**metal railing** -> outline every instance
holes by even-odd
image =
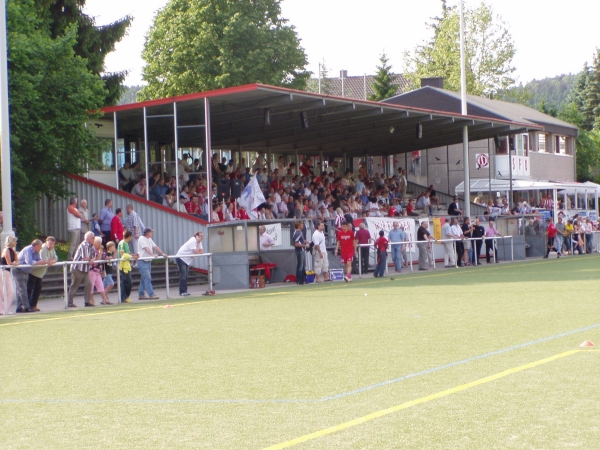
[[[413,256],[416,252],[415,249],[416,245],[410,245],[408,244],[421,244],[426,243],[428,248],[428,259],[433,262],[433,267],[435,270],[435,258],[433,255],[433,250],[430,244],[433,243],[445,243],[452,242],[453,246],[453,251],[456,255],[456,242],[473,241],[482,241],[483,244],[488,239],[493,239],[492,245],[493,259],[496,263],[496,239],[510,239],[511,255],[511,261],[514,261],[514,243],[513,236],[499,236],[491,238],[489,237],[461,239],[446,239],[426,241],[404,241],[401,243],[389,243],[387,248],[391,250],[392,245],[405,245],[409,245],[409,251],[408,252],[411,256],[407,258],[411,273],[413,270]],[[361,253],[359,250],[358,255],[358,261],[359,277],[362,277]],[[374,248],[374,244],[359,244],[358,247],[363,248]],[[475,259],[475,265],[479,265],[476,262],[480,259],[481,255],[477,255]],[[459,258],[455,258],[455,267],[458,267]],[[387,275],[388,272],[388,264],[386,260],[385,271]]]
[[[65,261],[58,262],[49,267],[62,266],[65,310],[68,308],[68,295],[69,291],[68,280],[68,267],[74,265],[89,265],[90,261]],[[24,268],[41,268],[47,266],[39,265],[6,265],[0,267],[1,278],[4,302],[4,315],[8,314],[10,305],[7,300],[7,296],[5,278],[5,269],[12,271],[12,270]],[[168,255],[165,257],[147,257],[135,259],[131,258],[127,262],[140,261],[146,261],[165,260],[166,289],[166,298],[170,299],[169,260],[182,257],[175,255]],[[118,263],[126,260],[117,258],[109,260],[96,260],[92,264],[117,264],[116,284],[117,284],[118,303],[121,303],[121,277]],[[200,254],[188,255],[182,256],[186,258],[208,257],[208,280],[209,290],[213,291],[213,274],[212,253],[204,253]],[[16,298],[16,289],[14,289],[15,296]]]

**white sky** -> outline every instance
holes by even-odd
[[[401,72],[403,66],[402,55],[405,50],[413,50],[417,44],[429,39],[431,32],[425,25],[431,17],[441,14],[441,0],[372,0],[368,2],[356,0],[283,0],[282,5],[283,17],[295,26],[309,61],[308,69],[317,74],[318,63],[324,59],[332,77],[345,68],[350,76],[374,73],[381,51],[386,50],[394,71]],[[522,82],[580,71],[585,61],[591,62],[596,48],[600,43],[597,21],[600,16],[600,0],[486,0],[507,24],[517,50],[513,63],[518,81]],[[128,35],[117,46],[116,51],[108,56],[106,62],[107,71],[130,71],[126,81],[128,85],[142,84],[141,75],[144,62],[141,57],[145,36],[151,25],[156,11],[167,4],[169,0],[87,0],[85,12],[95,17],[98,25],[107,24],[129,14],[135,18]],[[466,0],[466,4],[477,5],[475,0]],[[457,4],[457,0],[448,0],[449,5]]]

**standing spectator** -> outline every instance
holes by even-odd
[[[139,300],[152,300],[160,298],[154,293],[152,284],[151,273],[151,261],[147,260],[138,260],[138,267],[141,275],[141,279],[138,291],[139,296]],[[155,258],[159,256],[167,257],[167,255],[152,241],[153,230],[149,228],[145,228],[142,235],[138,241],[140,258]],[[144,295],[147,291],[148,296]]]
[[[430,241],[436,241],[431,236],[428,230],[428,221],[424,221],[418,229],[417,232],[417,245],[419,252],[419,270],[428,270],[428,262],[430,259],[429,253]]]
[[[95,286],[97,292],[101,295],[102,299],[101,304],[106,305],[113,304],[109,301],[105,292],[104,285],[102,278],[102,273],[105,268],[105,263],[97,263],[96,261],[105,260],[105,253],[102,244],[102,239],[98,237],[94,237],[89,269],[89,278],[92,286],[90,293]],[[90,302],[86,306],[92,307],[96,305],[92,297],[90,295]],[[112,243],[114,248],[114,243]]]
[[[388,241],[385,237],[385,233],[382,229],[379,232],[379,238],[375,241],[374,245],[377,253],[377,264],[374,273],[374,277],[384,277],[385,273],[385,269],[387,264],[387,253]]]
[[[80,235],[78,243],[82,241],[86,232],[90,231],[90,221],[91,223],[90,213],[88,209],[88,203],[86,199],[82,199],[80,203],[78,210],[81,216],[80,219],[81,220]]]
[[[480,259],[481,251],[483,243],[483,238],[485,235],[485,228],[481,225],[481,221],[479,217],[477,217],[474,224],[472,233],[472,237],[478,239],[473,242],[472,248],[474,249],[474,261],[476,265],[480,265]]]
[[[110,240],[115,242],[117,244],[123,239],[123,235],[124,229],[122,221],[123,214],[121,208],[117,208],[115,211],[115,214],[111,221],[111,225]]]
[[[312,241],[314,245],[314,262],[315,282],[320,282],[319,277],[323,273],[323,281],[329,281],[329,276],[328,255],[326,247],[326,241],[324,233],[325,225],[323,221],[320,221],[317,225],[317,229],[313,232]]]
[[[39,309],[32,307],[30,302],[29,277],[31,273],[35,268],[33,267],[19,267],[14,270],[13,276],[16,282],[18,303],[16,312],[18,313],[39,311]],[[19,266],[37,266],[46,265],[47,261],[41,259],[40,253],[42,246],[42,241],[36,238],[31,244],[22,249],[18,256]]]
[[[546,220],[547,225],[547,229],[545,234],[547,234],[547,250],[546,254],[543,258],[548,258],[551,250],[554,250],[557,254],[557,258],[560,258],[560,254],[556,248],[554,242],[557,232],[557,230],[551,218],[549,216]]]
[[[15,297],[12,272],[10,269],[4,269],[2,281],[4,286],[0,286],[0,314],[4,314],[5,310],[10,314],[11,306]],[[19,263],[15,249],[17,242],[17,238],[14,236],[7,236],[5,243],[5,248],[3,249],[0,264],[6,266],[18,266]],[[6,292],[6,297],[4,296],[4,292]]]
[[[456,217],[452,218],[451,232],[456,240],[455,244],[456,248],[456,261],[459,267],[464,267],[463,259],[464,253],[464,244],[463,246],[464,239],[463,232],[461,226],[460,226]]]
[[[566,228],[565,224],[563,222],[563,217],[560,215],[558,215],[558,223],[555,225],[557,230],[557,234],[555,238],[555,245],[558,251],[558,253],[562,255],[562,250],[563,238]]]
[[[457,264],[454,255],[454,249],[453,244],[450,240],[455,238],[452,233],[451,222],[456,219],[450,219],[445,221],[444,225],[442,227],[442,239],[447,242],[443,242],[444,248],[444,260],[445,268],[453,267]]]
[[[588,217],[584,220],[582,220],[581,228],[585,236],[585,245],[586,253],[592,253],[593,243],[592,245],[593,233],[593,226],[590,218]]]
[[[100,228],[104,236],[104,243],[110,239],[111,229],[111,225],[114,214],[112,210],[112,205],[113,203],[111,199],[107,199],[105,202],[105,206],[100,212],[99,218]]]
[[[189,267],[192,262],[192,255],[204,253],[202,244],[203,236],[203,232],[197,231],[185,244],[181,246],[176,255],[177,257],[175,260],[177,264],[180,276],[179,283],[179,292],[180,296],[187,296],[191,295],[187,291],[187,284],[189,271]]]
[[[337,235],[337,240],[334,255],[337,255],[338,247],[340,250],[341,263],[345,266],[345,270],[344,281],[348,282],[352,282],[351,270],[352,272],[352,262],[354,257],[357,252],[356,244],[357,244],[354,233],[351,228],[351,224],[344,222],[342,225],[342,229]]]
[[[92,285],[89,275],[89,264],[73,264],[71,267],[71,286],[68,295],[68,307],[77,307],[74,303],[74,298],[78,289],[83,281],[84,286],[84,298],[85,306],[95,306],[90,304]],[[87,232],[84,237],[84,241],[78,246],[74,256],[74,261],[89,262],[92,257],[94,239],[95,239],[94,233],[90,232]]]
[[[472,237],[473,227],[470,221],[470,217],[465,217],[463,221],[461,228],[463,232],[464,264],[467,265],[471,265],[469,258],[469,254],[472,246],[472,241],[468,240]]]
[[[124,228],[129,231],[130,231],[132,235],[132,239],[130,243],[131,253],[134,254],[138,254],[138,242],[140,238],[145,227],[142,221],[139,216],[134,210],[132,204],[127,204],[126,209],[128,216],[124,222]]]
[[[360,254],[361,274],[365,274],[368,273],[369,263],[370,247],[366,244],[370,244],[372,240],[370,233],[366,228],[364,222],[359,223],[359,229],[356,233],[355,237],[359,248]]]
[[[69,202],[69,206],[67,210],[67,227],[69,234],[70,244],[68,254],[69,260],[72,260],[76,248],[80,240],[81,220],[81,214],[77,208],[78,199],[76,197],[72,197]]]
[[[275,242],[271,236],[267,233],[266,232],[266,227],[260,224],[259,229],[259,234],[260,250],[262,251],[271,250],[271,249],[275,244]]]
[[[402,242],[406,241],[407,237],[403,230],[399,229],[399,224],[396,220],[393,224],[393,227],[388,234],[388,238],[391,245],[391,249],[392,259],[394,263],[396,273],[401,273],[403,268],[402,253]]]
[[[109,241],[106,246],[106,250],[104,254],[104,259],[110,262],[105,263],[105,268],[103,276],[103,282],[104,290],[107,297],[115,284],[113,277],[114,269],[116,262],[111,260],[117,260],[116,253],[116,245],[113,241]]]
[[[42,246],[40,253],[40,258],[48,263],[42,266],[34,268],[28,277],[27,286],[27,290],[30,306],[35,311],[39,311],[37,305],[42,287],[42,280],[46,273],[49,266],[51,266],[57,262],[58,258],[55,249],[55,238],[51,236],[48,236],[45,243]]]
[[[297,267],[296,268],[296,281],[299,286],[305,284],[306,275],[305,268],[306,262],[305,251],[309,246],[304,237],[302,230],[304,227],[303,221],[295,221],[295,231],[293,237],[296,256]]]
[[[130,296],[133,284],[131,274],[131,270],[132,270],[130,261],[132,258],[137,261],[138,255],[131,255],[129,244],[132,239],[132,233],[128,230],[124,232],[124,239],[118,244],[118,253],[120,260],[119,267],[121,283],[121,303],[130,303]]]
[[[498,236],[503,237],[497,230],[494,225],[494,221],[490,220],[485,234],[486,238],[486,262],[490,264],[490,251],[493,247],[496,264],[498,262],[497,251],[497,247],[495,244],[495,237]]]

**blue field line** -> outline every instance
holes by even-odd
[[[446,364],[378,383],[342,393],[316,399],[0,399],[1,404],[23,404],[34,403],[59,404],[63,403],[72,404],[92,404],[96,403],[135,404],[250,404],[321,403],[357,394],[388,385],[453,367],[537,344],[594,329],[600,327],[600,323],[524,343]]]

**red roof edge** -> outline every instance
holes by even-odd
[[[147,200],[127,192],[119,190],[99,182],[91,180],[79,175],[67,174],[66,176],[75,180],[83,182],[108,191],[114,194],[120,195],[130,199],[141,203],[164,211],[183,218],[205,225],[209,224],[206,221],[180,212],[164,206],[152,201]]]
[[[204,92],[199,92],[190,94],[186,94],[178,96],[170,97],[123,105],[112,106],[101,108],[100,111],[106,113],[110,113],[128,110],[139,109],[144,107],[148,107],[161,105],[184,101],[207,98],[223,95],[252,91],[258,89],[259,85],[255,83],[256,84],[251,84],[226,88],[217,89]]]

